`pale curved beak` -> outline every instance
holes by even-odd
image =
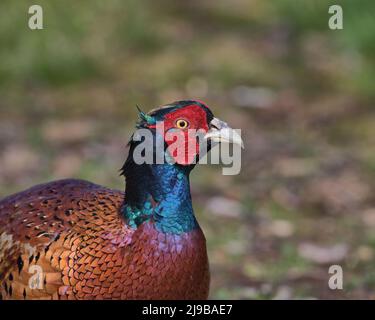
[[[244,144],[241,137],[237,132],[237,131],[229,127],[227,123],[216,118],[214,118],[210,123],[210,129],[204,137],[205,139],[209,139],[214,142],[225,142],[239,145],[242,148],[244,148]]]

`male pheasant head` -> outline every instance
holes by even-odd
[[[134,146],[138,145],[142,142],[140,130],[142,130],[144,138],[151,137],[153,145],[152,147],[144,150],[153,150],[153,155],[176,165],[193,167],[200,157],[206,154],[211,148],[213,142],[229,142],[243,146],[240,136],[224,122],[214,117],[212,112],[203,102],[192,100],[185,100],[171,103],[161,107],[156,108],[147,113],[145,113],[138,108],[139,112],[139,120],[137,124],[138,131],[132,137],[130,144]],[[157,142],[162,144],[160,148],[156,148]],[[133,149],[132,156],[137,156]],[[154,156],[151,160],[155,160]]]

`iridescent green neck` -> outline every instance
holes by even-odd
[[[198,224],[195,218],[192,206],[190,190],[189,175],[191,168],[177,165],[165,164],[139,165],[133,164],[125,171],[126,179],[126,184],[125,201],[123,209],[123,215],[127,222],[132,228],[136,228],[146,221],[153,221],[157,229],[162,232],[167,233],[180,234],[184,232],[188,232],[198,227]]]

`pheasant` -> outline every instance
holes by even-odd
[[[162,141],[163,149],[158,149],[157,144],[151,144],[153,157],[161,156],[166,162],[158,163],[151,162],[137,163],[135,155],[145,139],[140,139],[136,130],[129,143],[129,155],[121,171],[126,180],[125,193],[82,180],[68,179],[42,184],[0,200],[0,299],[204,299],[208,298],[210,277],[205,237],[194,215],[190,194],[189,175],[196,162],[203,154],[200,150],[203,142],[188,132],[197,129],[203,132],[209,149],[213,142],[227,141],[238,144],[243,143],[239,135],[230,135],[233,131],[223,122],[214,117],[209,108],[200,101],[188,100],[175,102],[146,113],[140,112],[136,128],[150,134],[153,142]],[[185,138],[182,143],[183,153],[167,152],[171,142],[165,138],[169,132]],[[161,132],[157,130],[158,122],[165,126]]]

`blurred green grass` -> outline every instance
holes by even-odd
[[[206,101],[217,115],[242,130],[246,146],[241,175],[233,177],[222,177],[219,167],[198,166],[192,176],[194,206],[207,238],[212,272],[211,298],[374,298],[374,249],[375,205],[374,180],[375,176],[374,139],[375,117],[374,102],[375,62],[374,19],[375,3],[369,0],[315,1],[277,0],[191,1],[183,3],[170,0],[152,1],[54,1],[40,0],[44,13],[44,31],[30,31],[27,26],[29,1],[2,0],[0,8],[0,197],[40,182],[65,177],[77,177],[123,189],[123,180],[117,175],[126,154],[126,143],[136,120],[135,104],[139,104],[146,110],[159,104],[186,98],[198,98]],[[345,291],[327,290],[328,265],[316,261],[316,252],[336,253],[330,247],[341,243],[348,250],[338,261],[344,268]],[[344,30],[328,30],[329,4],[341,4],[344,11]],[[228,215],[214,211],[218,198],[235,211]],[[303,243],[315,244],[310,257],[300,248]]]

